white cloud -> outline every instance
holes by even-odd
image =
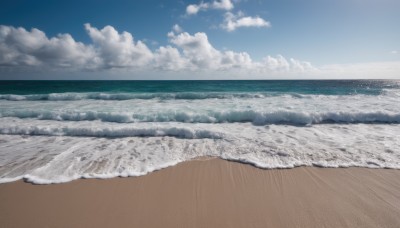
[[[211,71],[209,70],[219,71],[224,70],[228,70],[240,68],[245,69],[250,69],[254,66],[255,68],[256,64],[251,60],[249,53],[244,52],[222,51],[218,50],[212,46],[208,39],[207,35],[204,33],[195,33],[193,36],[185,32],[176,35],[174,34],[170,34],[170,42],[176,46],[180,50],[182,50],[183,57],[189,61],[186,68],[190,70]]]
[[[153,54],[147,46],[141,41],[135,42],[132,35],[125,31],[120,34],[111,26],[107,26],[100,30],[91,26],[90,24],[85,24],[85,28],[88,34],[92,40],[95,48],[99,55],[102,61],[102,66],[106,68],[115,68],[124,67],[141,66],[145,65],[151,61],[153,57]]]
[[[202,2],[198,4],[192,4],[188,5],[186,9],[186,13],[189,15],[194,15],[198,13],[200,10],[205,11],[209,9],[213,9],[224,10],[228,11],[234,8],[234,7],[233,3],[229,0],[216,0],[210,3],[206,3]]]
[[[213,68],[213,70],[218,63],[217,63],[220,53],[208,42],[208,38],[205,33],[197,33],[193,35],[193,36],[185,32],[180,34],[171,36],[171,42],[182,50],[183,50],[183,55],[189,60],[193,67],[200,68]]]
[[[161,46],[160,48],[155,51],[154,58],[154,66],[155,68],[160,70],[175,71],[180,71],[186,69],[189,64],[188,60],[182,57],[178,49],[174,48],[175,47],[167,46],[165,47]]]
[[[132,72],[138,71],[145,72],[162,71],[163,73],[168,71],[175,72],[202,72],[206,74],[220,72],[224,72],[228,75],[232,74],[253,75],[259,74],[294,73],[310,72],[314,70],[310,63],[292,59],[287,59],[279,55],[275,57],[268,56],[261,61],[254,61],[247,52],[237,52],[230,50],[217,50],[210,42],[207,35],[201,32],[193,34],[185,33],[177,24],[168,35],[170,44],[166,46],[160,46],[153,51],[148,48],[142,40],[135,41],[131,33],[125,32],[119,33],[113,26],[107,26],[101,29],[97,29],[89,24],[85,24],[85,28],[93,43],[87,44],[77,42],[68,34],[61,34],[55,37],[48,38],[45,33],[37,29],[28,31],[23,28],[16,28],[9,26],[0,26],[0,68],[17,69],[24,67],[31,67],[31,69],[49,69],[53,70],[62,69],[68,69],[74,71],[91,70],[97,72],[117,68]]]
[[[394,50],[390,52],[392,53],[390,54],[394,54],[395,55],[399,53],[397,50]]]
[[[107,26],[102,29],[98,29],[86,24],[85,28],[92,41],[88,44],[77,42],[70,34],[60,34],[54,37],[47,37],[45,33],[37,29],[28,30],[9,26],[0,26],[0,78],[8,77],[12,72],[58,71],[57,76],[70,71],[80,73],[87,70],[98,72],[95,74],[113,75],[109,77],[117,77],[121,72],[131,76],[133,72],[140,72],[140,75],[147,75],[160,78],[180,75],[180,79],[201,78],[223,78],[228,79],[239,78],[244,79],[249,78],[254,79],[277,78],[323,78],[330,79],[363,78],[368,79],[399,78],[400,68],[400,61],[326,65],[316,68],[308,62],[290,58],[286,58],[281,55],[273,56],[268,55],[260,61],[254,61],[247,52],[237,52],[230,50],[219,50],[211,44],[206,34],[201,32],[193,34],[179,31],[178,27],[174,26],[173,30],[168,34],[169,45],[157,47],[153,52],[141,40],[135,41],[130,33],[126,32],[120,33],[111,26]],[[8,72],[2,75],[1,72]]]
[[[175,24],[172,28],[172,29],[175,33],[179,33],[183,32],[183,29],[177,24]]]
[[[230,12],[226,12],[224,16],[224,22],[220,26],[224,29],[228,31],[233,31],[239,28],[244,27],[270,27],[271,23],[262,18],[258,16],[253,17],[249,16],[244,16],[243,12],[240,11],[236,14]],[[206,11],[210,9],[217,9],[221,10],[230,11],[234,8],[234,6],[231,0],[215,0],[212,2],[203,2],[203,1],[198,4],[191,4],[187,6],[186,11],[186,15],[194,15],[201,11]]]
[[[88,46],[74,40],[70,34],[60,34],[55,37],[48,39],[45,33],[37,29],[32,29],[28,31],[23,28],[16,28],[9,26],[0,26],[0,66],[30,66],[65,67],[78,66],[82,68],[93,68],[97,63],[99,61],[92,46]]]
[[[186,13],[189,15],[197,14],[198,13],[200,9],[204,9],[208,8],[208,4],[207,4],[202,3],[198,5],[194,4],[188,5],[186,9]]]
[[[280,55],[276,57],[267,56],[262,62],[253,61],[248,53],[244,52],[235,52],[230,50],[224,51],[219,50],[212,46],[208,39],[208,36],[204,33],[200,32],[192,35],[186,32],[175,34],[173,31],[168,34],[170,41],[175,47],[169,47],[168,49],[160,48],[157,52],[157,65],[159,68],[173,70],[200,71],[235,71],[239,70],[246,73],[288,73],[313,71],[315,69],[310,63],[293,59],[287,59]]]
[[[211,4],[211,8],[216,9],[226,10],[228,11],[233,9],[234,7],[233,3],[229,0],[222,0],[218,1],[213,1],[212,6]]]
[[[258,16],[254,17],[244,16],[245,15],[241,12],[240,12],[236,15],[230,12],[226,12],[224,16],[224,23],[220,26],[224,29],[228,31],[233,31],[241,27],[271,27],[271,23]]]
[[[289,70],[290,65],[289,63],[283,56],[279,55],[278,56],[274,58],[275,57],[268,56],[263,59],[263,62],[266,67],[271,70],[276,71],[285,71]]]

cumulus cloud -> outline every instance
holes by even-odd
[[[70,34],[60,34],[55,37],[49,39],[45,34],[45,33],[37,29],[32,29],[29,31],[23,28],[16,28],[9,26],[0,26],[0,66],[39,66],[62,67],[66,67],[77,66],[83,68],[92,68],[98,64],[99,60],[93,47],[74,40]]]
[[[183,50],[183,54],[190,62],[194,66],[201,68],[215,68],[215,65],[218,65],[217,60],[219,53],[208,41],[208,37],[203,33],[197,33],[192,36],[188,33],[185,32],[180,34],[171,36],[171,42],[182,50]]]
[[[274,56],[268,55],[259,61],[254,61],[247,52],[237,52],[230,50],[220,50],[213,46],[205,33],[200,32],[192,34],[185,32],[178,26],[173,26],[172,31],[168,34],[169,44],[164,46],[158,46],[154,50],[150,50],[143,41],[137,40],[128,32],[119,32],[111,26],[107,26],[101,29],[86,24],[85,29],[91,39],[88,45],[77,41],[69,34],[60,34],[54,37],[48,37],[44,32],[37,29],[27,30],[23,28],[17,28],[10,26],[0,26],[0,70],[6,69],[8,73],[20,69],[28,69],[30,73],[35,70],[58,70],[61,74],[65,70],[79,72],[88,70],[116,76],[115,72],[121,72],[110,69],[122,69],[129,74],[139,71],[151,74],[155,72],[160,72],[159,77],[166,75],[170,72],[174,75],[184,75],[190,79],[195,72],[199,76],[211,78],[216,75],[220,78],[264,78],[268,77],[279,78],[296,78],[300,77],[315,78],[399,78],[400,62],[396,61],[390,62],[382,62],[330,65],[324,65],[317,68],[308,62],[279,55]],[[0,75],[1,78],[7,75]]]
[[[179,71],[187,69],[187,67],[189,64],[188,60],[182,57],[182,56],[178,49],[174,48],[169,45],[165,47],[162,46],[158,48],[155,52],[154,57],[154,67],[159,70],[175,71]]]
[[[111,68],[143,66],[153,59],[153,54],[147,46],[143,42],[139,41],[135,42],[131,34],[127,32],[119,33],[111,26],[107,26],[100,30],[91,26],[90,24],[85,24],[85,28],[93,43],[88,45],[75,41],[70,34],[60,34],[52,38],[48,38],[45,33],[37,29],[32,29],[28,31],[23,28],[16,28],[9,26],[0,26],[0,65],[5,66],[29,66],[52,67],[64,67],[86,69]]]
[[[209,42],[208,37],[205,33],[199,32],[192,35],[186,32],[178,33],[170,32],[168,35],[170,39],[170,43],[175,47],[169,46],[165,48],[162,47],[156,51],[156,65],[161,69],[195,71],[240,71],[250,73],[300,73],[309,71],[313,71],[316,69],[308,62],[293,59],[287,59],[279,54],[277,57],[268,56],[259,62],[252,60],[250,56],[247,52],[235,52],[230,50],[222,51],[217,49]]]
[[[173,26],[172,31],[168,33],[169,45],[160,46],[153,51],[148,48],[145,43],[139,40],[135,41],[133,36],[128,32],[118,32],[113,26],[106,26],[100,30],[88,24],[84,24],[85,29],[92,41],[89,45],[75,41],[70,34],[60,34],[55,37],[48,38],[45,33],[37,29],[28,31],[23,28],[16,28],[9,26],[0,26],[0,67],[35,67],[39,69],[55,69],[66,68],[72,70],[102,70],[120,68],[132,71],[139,70],[151,71],[192,72],[242,72],[246,74],[259,73],[274,73],[306,72],[314,69],[310,63],[293,59],[287,59],[280,55],[275,57],[267,56],[261,61],[254,61],[248,53],[229,50],[219,50],[210,43],[207,34],[201,32],[190,34],[186,32],[178,25]]]
[[[141,41],[135,42],[133,36],[129,33],[125,31],[120,33],[111,26],[107,26],[100,30],[91,26],[90,24],[85,24],[85,28],[88,34],[92,40],[96,51],[101,58],[103,67],[108,68],[130,67],[135,66],[142,66],[149,63],[153,59],[153,54],[147,46]]]
[[[202,3],[198,4],[199,5],[194,4],[188,5],[186,9],[186,13],[189,15],[193,15],[198,13],[201,9],[206,9],[208,8],[208,4]]]
[[[202,3],[196,4],[192,4],[188,5],[186,9],[186,13],[189,15],[194,15],[198,13],[200,10],[205,11],[209,9],[213,9],[224,10],[228,11],[234,8],[234,6],[231,0],[215,0],[215,1],[208,3],[200,2]]]
[[[213,1],[211,6],[213,9],[230,10],[234,8],[234,6],[230,0],[222,0],[218,1]]]
[[[224,16],[224,23],[220,26],[224,29],[230,32],[242,27],[271,27],[271,23],[258,16],[254,17],[245,16],[242,12],[237,13],[239,14],[234,14],[230,12],[226,12]]]
[[[235,68],[250,68],[253,63],[248,53],[242,52],[224,51],[220,51],[213,47],[209,41],[207,35],[200,32],[193,35],[185,32],[183,33],[170,35],[170,42],[175,45],[178,49],[182,50],[182,54],[185,59],[187,59],[189,64],[186,68],[193,70],[223,70]]]

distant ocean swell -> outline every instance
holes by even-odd
[[[202,156],[209,156],[248,163],[261,168],[291,168],[301,166],[334,167],[356,167],[400,169],[400,83],[396,81],[246,81],[163,82],[6,82],[0,85],[0,184],[21,179],[38,184],[60,183],[80,178],[109,178],[119,176],[138,176]]]
[[[279,95],[276,93],[233,93],[53,93],[51,94],[44,94],[22,95],[10,94],[0,95],[0,99],[15,101],[32,100],[51,100],[55,101],[72,100],[83,100],[87,99],[100,100],[120,100],[143,99],[210,99],[214,98],[218,99],[235,98],[258,98],[268,96]],[[302,96],[299,94],[293,94],[293,96]]]
[[[191,100],[200,99],[221,99],[244,98],[259,98],[280,96],[284,96],[296,98],[312,98],[313,94],[304,94],[293,92],[206,92],[180,92],[178,93],[61,93],[39,94],[29,94],[25,95],[11,94],[0,94],[0,100],[21,101],[43,101],[47,100],[52,101],[61,101],[84,100],[92,99],[93,100],[122,100],[145,99],[162,99],[166,100],[175,99],[187,99]],[[391,95],[400,97],[400,90],[382,90],[379,95]],[[357,95],[357,93],[355,92],[346,95]],[[377,96],[375,94],[368,96]]]

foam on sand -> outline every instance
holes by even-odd
[[[124,124],[123,129],[119,124],[87,121],[83,122],[43,121],[44,120],[7,119],[19,127],[20,131],[15,131],[15,135],[1,135],[0,146],[0,182],[7,182],[22,178],[37,184],[59,183],[81,178],[108,178],[120,176],[138,176],[199,157],[209,156],[248,163],[261,168],[291,168],[301,166],[336,167],[400,168],[400,135],[400,125],[376,125],[364,124],[344,125],[330,124],[301,127],[282,125],[256,126],[244,123],[208,124],[172,123],[142,123]],[[143,132],[156,132],[152,137],[129,137],[132,132],[136,134],[133,129],[148,129]],[[43,131],[48,136],[32,136],[36,129]],[[165,135],[158,135],[157,130],[166,129]],[[63,136],[63,134],[75,134],[81,137]],[[61,129],[54,134],[59,136],[52,136],[54,129]],[[87,138],[90,134],[97,136]]]

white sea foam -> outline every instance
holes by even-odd
[[[398,113],[387,111],[353,112],[336,111],[324,112],[314,112],[283,110],[268,111],[244,110],[212,111],[207,111],[203,113],[194,111],[179,111],[169,110],[164,112],[152,113],[122,113],[108,112],[88,111],[84,112],[80,111],[51,111],[21,110],[19,111],[8,111],[0,113],[0,117],[35,118],[45,120],[72,121],[99,120],[106,122],[126,123],[139,122],[174,122],[197,123],[220,123],[249,122],[256,125],[277,124],[308,125],[312,124],[335,123],[400,123],[400,112]]]
[[[91,123],[87,124],[84,123],[74,124],[63,122],[48,121],[43,123],[43,121],[29,121],[28,123],[24,123],[24,121],[12,120],[14,124],[6,124],[11,119],[7,118],[2,118],[0,121],[0,134],[19,135],[31,135],[54,136],[101,137],[115,138],[120,137],[157,137],[166,136],[191,139],[202,138],[210,138],[219,139],[223,137],[222,133],[194,127],[165,126],[161,126],[157,124],[153,125],[149,125],[142,127],[136,125],[126,125],[120,126],[111,124],[95,125]]]
[[[107,178],[119,176],[138,176],[185,161],[201,156],[212,156],[224,159],[245,162],[261,168],[291,168],[299,166],[336,167],[346,167],[353,166],[375,168],[400,168],[400,125],[396,124],[379,125],[367,124],[342,125],[336,124],[317,125],[310,127],[301,127],[282,125],[256,126],[244,123],[222,124],[196,124],[180,123],[177,128],[207,129],[212,132],[219,132],[222,138],[198,138],[190,139],[165,136],[161,137],[135,137],[113,138],[89,137],[5,135],[1,135],[0,142],[0,182],[8,182],[23,178],[30,182],[40,184],[59,183],[81,178]],[[96,122],[68,123],[55,121],[38,121],[34,123],[28,120],[11,119],[7,120],[22,126],[36,125],[40,122],[44,125],[62,128],[67,126],[72,127],[79,124],[87,128],[105,129],[119,124]],[[141,123],[136,127],[145,128],[155,127],[153,123]],[[167,129],[172,123],[160,123],[158,127]]]
[[[400,112],[399,97],[394,94],[377,96],[358,95],[346,96],[308,95],[303,95],[299,98],[291,95],[284,95],[272,97],[252,98],[209,99],[201,100],[170,100],[148,99],[112,101],[106,100],[72,100],[54,101],[50,100],[20,101],[0,100],[0,117],[36,118],[43,120],[73,121],[96,120],[107,122],[127,123],[136,122],[176,122],[199,123],[251,122],[256,125],[275,124],[281,124],[304,125],[326,123],[400,123]]]
[[[287,95],[255,94],[248,95],[223,93],[207,94],[139,94],[126,94],[76,93],[37,95],[0,95],[0,183],[24,179],[31,182],[41,184],[65,182],[79,178],[106,178],[118,176],[138,176],[201,156],[211,156],[248,163],[261,168],[291,168],[299,166],[340,167],[356,166],[374,168],[400,168],[400,95],[396,91],[388,90],[378,96],[360,95],[311,95],[291,94]]]
[[[184,99],[188,100],[205,99],[219,99],[252,98],[278,97],[282,96],[298,98],[323,97],[327,95],[318,95],[294,93],[287,92],[283,93],[279,92],[188,92],[168,93],[164,92],[154,93],[116,93],[94,92],[80,93],[68,92],[66,93],[33,94],[20,95],[16,94],[0,94],[0,100],[21,101],[37,101],[41,100],[60,101],[87,100],[87,99],[98,100],[113,100],[150,99]],[[382,89],[382,95],[396,97],[400,97],[400,90],[396,89]],[[373,95],[363,95],[361,94],[357,96],[371,97]],[[341,95],[344,96],[349,96],[351,95]]]

